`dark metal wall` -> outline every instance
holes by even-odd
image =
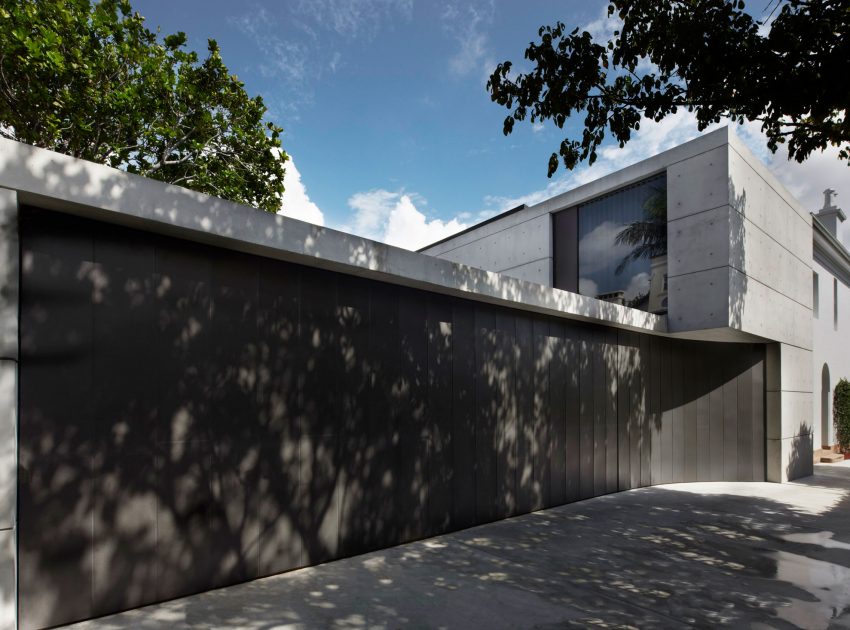
[[[764,480],[764,347],[678,341],[541,316],[208,247],[33,209],[22,211],[22,288],[20,381],[19,596],[21,627],[32,628],[92,617],[601,494],[651,484],[700,480]]]

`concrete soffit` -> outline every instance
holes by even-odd
[[[466,298],[570,319],[599,323],[619,328],[662,335],[667,333],[667,318],[564,291],[391,246],[353,235],[273,214],[111,168],[9,140],[0,139],[0,187],[16,190],[20,204],[36,206],[115,224],[209,244],[225,248]]]

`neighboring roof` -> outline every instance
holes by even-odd
[[[476,230],[483,226],[513,214],[526,208],[526,204],[523,203],[516,207],[498,214],[446,237],[416,250],[419,253],[469,232]]]

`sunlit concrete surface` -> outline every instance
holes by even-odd
[[[399,547],[363,555],[71,626],[76,629],[161,628],[388,628],[417,627],[478,628],[619,627],[677,627],[682,625],[769,628],[850,628],[850,460],[843,465],[818,465],[814,476],[786,484],[752,483],[707,483],[660,486],[606,496]]]

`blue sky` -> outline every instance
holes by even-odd
[[[502,122],[507,111],[491,102],[485,89],[486,77],[499,61],[510,59],[521,67],[523,52],[541,25],[559,20],[600,33],[611,27],[603,17],[605,2],[527,0],[520,2],[433,0],[273,0],[236,2],[220,0],[134,0],[133,7],[146,17],[150,29],[159,26],[163,34],[186,31],[190,46],[202,53],[208,37],[218,40],[226,65],[245,82],[248,93],[262,95],[269,109],[269,117],[285,129],[283,144],[293,161],[288,165],[283,213],[409,248],[421,246],[519,203],[537,201],[694,137],[699,132],[686,112],[659,124],[645,125],[625,150],[609,147],[595,166],[546,178],[547,157],[559,144],[562,132],[550,126],[517,125],[512,136],[502,136]],[[818,156],[802,168],[767,153],[755,125],[739,132],[807,207],[820,205],[820,191],[828,185],[839,190],[839,205],[849,206],[848,169],[831,154]]]

